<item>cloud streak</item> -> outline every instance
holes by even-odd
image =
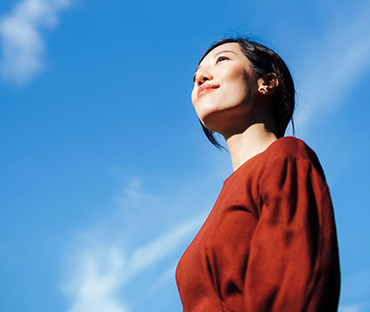
[[[14,6],[12,11],[9,15],[1,17],[0,24],[1,52],[0,69],[0,74],[2,79],[17,85],[23,85],[27,83],[37,74],[44,69],[44,63],[45,43],[42,37],[41,29],[46,28],[53,28],[57,26],[58,22],[58,13],[62,10],[67,8],[71,4],[71,0],[23,0]]]
[[[134,288],[141,274],[151,272],[155,269],[157,277],[152,281],[147,278],[145,282],[146,288],[142,288],[142,282],[138,293],[145,293],[158,287],[158,280],[163,285],[165,279],[169,281],[174,275],[173,260],[174,254],[186,245],[204,221],[205,215],[201,215],[177,225],[166,231],[161,235],[157,235],[158,230],[154,231],[156,235],[138,247],[136,239],[142,229],[143,223],[136,223],[135,229],[125,226],[125,220],[119,221],[120,227],[113,223],[122,218],[121,210],[132,210],[133,215],[141,210],[142,206],[156,210],[158,206],[165,211],[172,208],[164,206],[157,196],[151,196],[141,190],[141,182],[135,178],[127,187],[121,191],[118,209],[112,213],[112,217],[99,222],[96,226],[79,234],[78,241],[70,251],[67,272],[66,280],[62,287],[63,293],[72,299],[68,312],[93,312],[98,311],[129,312],[130,299],[127,303],[124,299],[127,287]],[[170,258],[171,262],[170,269],[168,265],[162,266],[162,262]],[[126,240],[131,240],[134,247],[131,251]],[[155,220],[155,224],[161,221]]]
[[[119,249],[115,247],[97,246],[93,246],[89,249],[86,248],[79,251],[75,257],[73,278],[64,287],[64,293],[72,297],[73,301],[67,312],[98,312],[102,311],[119,312],[126,312],[127,310],[125,306],[117,297],[116,293],[122,283],[122,272],[125,264],[123,255]]]
[[[312,44],[302,54],[305,58],[297,60],[300,64],[304,64],[300,80],[304,86],[303,88],[298,87],[298,97],[302,104],[298,106],[298,111],[295,117],[295,123],[298,128],[306,127],[308,123],[312,121],[313,117],[318,118],[318,109],[321,114],[324,107],[325,111],[332,110],[336,108],[344,102],[342,100],[346,95],[370,68],[370,39],[367,35],[367,31],[370,27],[370,21],[366,13],[369,9],[368,4],[364,4],[364,7],[358,9],[352,21],[343,21],[343,16],[341,15],[331,21],[331,26]]]

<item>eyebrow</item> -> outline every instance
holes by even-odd
[[[215,54],[214,57],[214,58],[219,55],[225,53],[232,53],[236,55],[237,54],[233,51],[229,50],[225,50],[221,51]]]
[[[236,55],[237,55],[234,51],[228,50],[225,50],[221,51],[217,53],[212,57],[215,58],[221,54],[226,53],[232,53]],[[201,65],[197,65],[199,66],[197,67],[195,73],[201,68]]]

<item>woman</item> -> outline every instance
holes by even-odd
[[[214,145],[221,147],[212,134],[216,131],[225,138],[230,152],[234,172],[226,180],[219,196],[208,218],[180,260],[176,273],[176,277],[184,312],[301,311],[337,311],[340,281],[338,252],[335,223],[330,195],[321,166],[314,152],[301,140],[291,137],[284,137],[285,130],[292,117],[294,106],[294,85],[288,68],[279,56],[269,48],[246,39],[225,39],[212,46],[202,58],[194,76],[194,88],[192,94],[192,102],[207,136]]]

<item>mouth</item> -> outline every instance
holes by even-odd
[[[219,86],[212,85],[208,84],[204,84],[200,86],[197,91],[197,98],[199,98],[203,95],[215,89],[219,88]]]

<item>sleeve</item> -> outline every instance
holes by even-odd
[[[259,185],[262,203],[257,227],[251,242],[250,256],[247,267],[244,288],[246,311],[303,311],[307,312],[328,311],[337,311],[339,292],[339,262],[335,223],[330,195],[320,164],[315,165],[307,159],[288,159],[282,158],[275,161],[266,170],[262,176]]]

